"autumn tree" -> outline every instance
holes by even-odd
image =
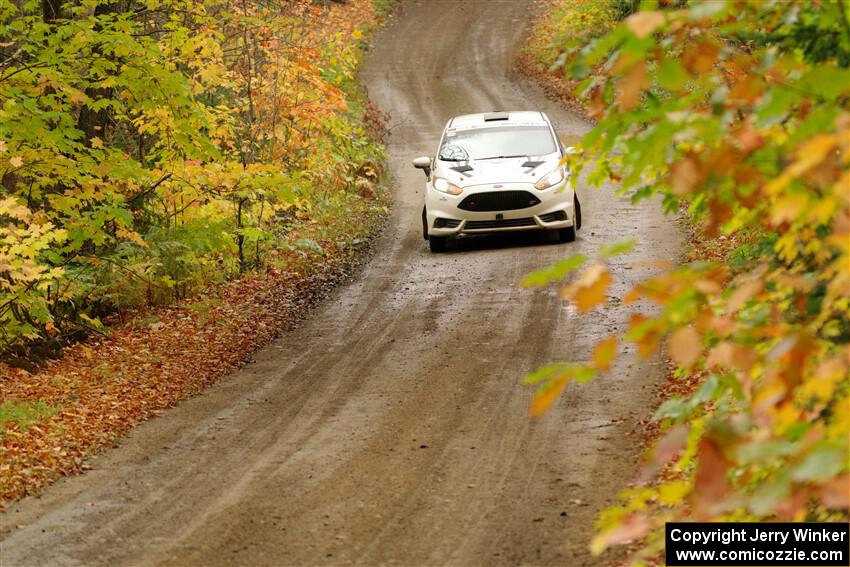
[[[319,5],[306,0],[249,0],[201,2],[190,0],[99,0],[82,4],[49,0],[40,2],[0,0],[0,246],[0,351],[33,340],[101,329],[100,317],[123,309],[176,300],[202,285],[261,266],[283,236],[293,210],[309,211],[314,202],[354,185],[361,176],[376,175],[380,150],[368,138],[362,116],[348,110],[344,88],[351,92],[359,47],[357,42],[374,9],[369,2],[356,9]]]
[[[575,162],[593,184],[614,179],[623,195],[636,201],[658,196],[669,213],[683,211],[702,239],[735,236],[742,245],[726,250],[723,261],[698,259],[636,285],[622,300],[630,303],[642,300],[656,307],[633,315],[624,337],[610,337],[599,344],[590,360],[553,364],[528,378],[541,383],[532,411],[544,411],[569,381],[590,379],[609,370],[619,339],[634,343],[642,359],[663,348],[677,366],[676,377],[699,376],[699,386],[690,397],[670,399],[656,412],[663,433],[648,458],[647,473],[665,472],[624,492],[621,504],[604,512],[593,550],[636,539],[644,541],[632,562],[654,561],[664,545],[663,523],[683,519],[716,520],[846,520],[850,494],[848,443],[850,436],[850,257],[850,70],[850,13],[843,2],[806,2],[760,3],[730,0],[696,2],[635,12],[609,33],[582,45],[564,45],[561,61],[566,75],[575,80],[598,124],[583,140],[584,158]],[[527,278],[529,285],[545,285],[583,269],[563,291],[584,313],[603,303],[612,277],[606,259],[630,244],[607,245],[589,268],[585,258],[575,257]]]

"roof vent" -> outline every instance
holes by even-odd
[[[505,121],[509,120],[509,113],[505,112],[494,112],[484,115],[484,122],[501,121]]]

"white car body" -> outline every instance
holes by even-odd
[[[563,160],[569,149],[563,147],[547,116],[537,111],[483,113],[458,116],[449,120],[442,134],[436,158],[421,157],[414,160],[414,166],[425,170],[427,177],[425,203],[423,214],[423,236],[430,241],[432,250],[444,249],[447,238],[465,234],[534,230],[555,230],[562,241],[572,241],[580,224],[580,206],[569,181],[570,173]],[[486,154],[506,148],[512,150],[514,155],[503,157]],[[528,151],[541,151],[545,153],[532,155]],[[488,141],[493,141],[493,149],[487,147]]]

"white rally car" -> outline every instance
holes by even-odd
[[[569,182],[570,172],[563,159],[570,150],[561,144],[547,116],[538,111],[514,111],[464,115],[451,118],[443,131],[436,158],[420,157],[413,160],[414,167],[424,170],[427,178],[425,204],[422,214],[423,234],[433,252],[444,251],[449,238],[463,234],[470,234],[530,230],[551,230],[563,242],[573,241],[581,224],[580,204]]]

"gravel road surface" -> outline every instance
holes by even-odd
[[[391,113],[390,165],[397,200],[388,228],[359,276],[318,307],[304,323],[256,355],[256,361],[190,400],[137,428],[116,448],[94,459],[94,470],[52,485],[41,498],[13,503],[0,518],[0,566],[81,566],[488,565],[600,565],[586,551],[595,515],[634,475],[638,447],[637,422],[652,413],[653,389],[664,373],[660,359],[642,365],[625,356],[612,374],[589,384],[570,386],[552,410],[537,420],[527,415],[532,389],[520,383],[523,374],[554,360],[587,360],[597,339],[623,328],[630,310],[617,302],[583,317],[551,291],[521,289],[517,284],[526,273],[577,251],[593,256],[602,242],[637,235],[639,246],[614,262],[614,296],[650,273],[652,261],[676,258],[680,239],[671,219],[665,219],[656,203],[633,207],[608,189],[579,188],[585,223],[575,244],[550,243],[537,236],[482,238],[442,255],[431,255],[419,232],[424,176],[409,165],[411,157],[433,153],[442,127],[452,114],[500,109],[543,109],[564,135],[578,136],[591,127],[511,72],[512,61],[525,35],[533,3],[513,0],[404,0],[375,41],[361,76],[376,104]]]

